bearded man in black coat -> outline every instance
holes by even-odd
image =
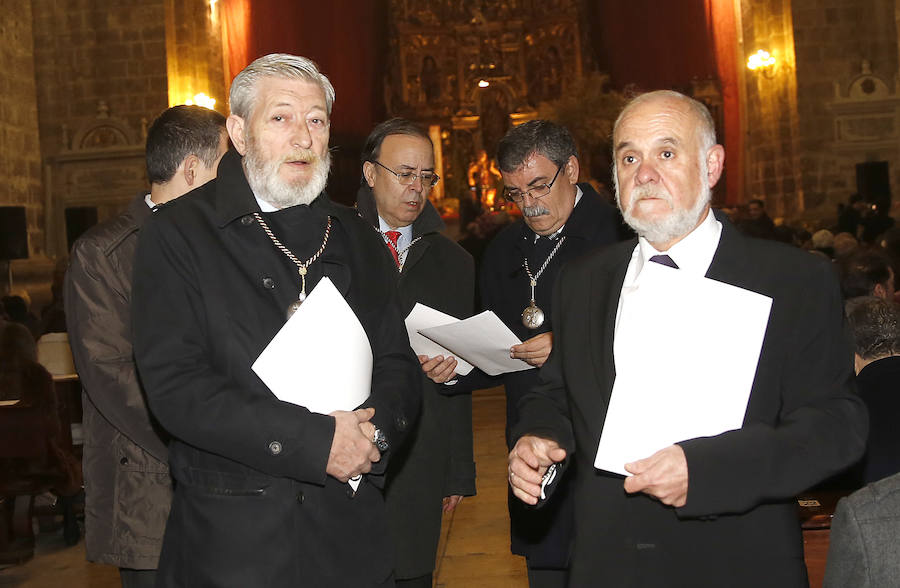
[[[421,368],[411,351],[396,296],[394,263],[379,238],[352,209],[334,204],[323,192],[330,166],[328,143],[334,88],[309,59],[277,53],[256,59],[232,83],[227,129],[236,149],[223,156],[217,179],[166,206],[146,222],[139,241],[134,274],[134,352],[152,413],[170,434],[169,459],[175,490],[158,569],[157,587],[356,586],[393,586],[393,554],[381,488],[385,466],[414,424],[420,405]],[[359,408],[320,414],[277,398],[250,367],[284,324],[286,315],[327,276],[360,322],[372,351],[371,393]],[[347,481],[366,473],[355,490]],[[325,396],[336,392],[326,386],[313,392]]]
[[[775,586],[798,587],[808,585],[795,495],[853,463],[863,452],[867,422],[865,407],[855,393],[849,347],[842,325],[841,297],[831,265],[787,245],[743,236],[723,216],[710,209],[711,190],[724,170],[724,148],[716,143],[713,119],[704,105],[677,92],[659,91],[640,96],[626,106],[614,126],[614,156],[618,205],[640,238],[588,255],[566,266],[557,279],[554,296],[554,349],[540,372],[541,384],[519,404],[521,418],[513,433],[515,445],[509,457],[509,481],[517,497],[529,504],[554,501],[553,487],[572,473],[577,517],[570,582],[572,586],[663,587]],[[656,367],[655,356],[669,353],[672,337],[688,340],[687,334],[656,331],[637,320],[640,310],[673,296],[673,283],[645,278],[659,271],[678,271],[683,280],[714,280],[771,298],[771,307],[742,426],[719,434],[680,440],[623,465],[627,478],[593,467],[617,377],[624,380]],[[641,407],[647,418],[677,418],[649,402]],[[682,375],[666,393],[677,394],[694,382]],[[717,395],[738,395],[737,384],[722,383]],[[702,344],[684,350],[705,356]],[[556,462],[556,478],[542,479]],[[620,425],[638,428],[639,416]],[[557,471],[574,461],[577,471]]]

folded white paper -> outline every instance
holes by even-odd
[[[312,412],[326,414],[339,410],[354,410],[368,398],[371,388],[373,357],[367,336],[353,311],[328,277],[323,277],[301,306],[277,333],[253,364],[252,369],[279,400],[305,407]],[[360,482],[351,480],[350,484],[355,490]]]
[[[514,333],[491,311],[485,311],[475,316],[449,324],[419,330],[421,334],[452,352],[454,356],[460,357],[490,375],[533,369],[533,367],[523,360],[510,358],[509,353],[510,347],[521,343]]]
[[[457,322],[459,319],[439,311],[421,303],[417,303],[406,318],[405,322],[411,346],[417,355],[425,355],[429,357],[442,356],[454,356],[457,360],[456,373],[460,375],[467,375],[473,369],[472,365],[440,345],[420,334],[419,330]]]
[[[639,284],[624,298],[619,312],[618,329],[614,346],[616,377],[594,464],[597,468],[625,475],[624,464],[644,458],[674,443],[698,437],[711,436],[741,428],[756,371],[772,302],[770,297],[650,262],[642,271]]]
[[[373,357],[366,333],[354,313],[329,278],[323,277],[301,306],[279,331],[253,364],[252,369],[280,400],[305,407],[312,412],[326,414],[338,410],[353,410],[369,397],[371,385]]]

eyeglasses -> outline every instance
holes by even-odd
[[[534,199],[539,199],[548,195],[560,172],[564,165],[560,165],[552,179],[548,184],[543,184],[535,186],[528,190],[523,192],[515,189],[504,188],[504,197],[509,201],[517,203],[521,203],[526,195],[530,196]]]
[[[437,174],[429,171],[423,171],[419,173],[409,172],[396,172],[387,167],[376,160],[371,162],[394,174],[397,178],[399,184],[404,186],[413,184],[417,178],[421,179],[423,190],[429,190],[436,185],[440,178]]]

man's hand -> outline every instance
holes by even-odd
[[[421,366],[426,375],[434,382],[440,384],[448,381],[454,378],[457,364],[456,358],[452,356],[444,357],[440,355],[430,358],[425,355],[418,355]]]
[[[655,453],[649,457],[625,465],[625,470],[634,475],[625,479],[624,486],[625,491],[629,493],[643,492],[656,498],[664,504],[675,507],[681,507],[685,505],[688,491],[688,468],[685,453],[679,445],[672,445]]]
[[[527,504],[535,505],[540,498],[542,477],[551,464],[564,460],[566,456],[566,451],[560,447],[556,441],[529,435],[520,438],[509,455],[508,462],[508,479],[514,495]]]
[[[374,428],[369,422],[375,413],[374,407],[352,411],[336,411],[329,414],[335,419],[335,431],[325,472],[342,482],[346,482],[351,478],[357,475],[367,473],[371,470],[371,464],[380,460],[380,453],[373,443],[371,435],[366,435],[363,431],[363,425]]]
[[[552,332],[546,332],[533,337],[520,344],[510,347],[510,357],[524,360],[531,365],[541,367],[547,359],[552,349]]]
[[[464,497],[460,495],[451,495],[443,498],[442,503],[442,512],[445,513],[452,512],[461,501]]]

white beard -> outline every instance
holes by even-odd
[[[618,183],[616,180],[616,202],[622,212],[625,222],[639,235],[651,243],[661,244],[670,242],[686,235],[698,225],[704,212],[711,199],[712,190],[706,182],[706,170],[701,168],[701,193],[693,206],[689,209],[675,209],[672,196],[662,185],[654,184],[645,184],[637,187],[632,191],[628,209],[622,209]],[[648,197],[659,198],[665,201],[669,206],[672,212],[658,220],[639,219],[634,216],[634,209],[639,201]]]
[[[326,185],[331,165],[331,155],[328,151],[323,159],[310,150],[297,150],[277,161],[267,161],[260,157],[260,150],[252,137],[248,137],[248,147],[242,163],[249,184],[255,195],[262,200],[280,209],[302,204],[308,205],[323,191]],[[313,168],[313,174],[305,184],[284,182],[277,173],[283,162],[301,160],[309,161]]]

